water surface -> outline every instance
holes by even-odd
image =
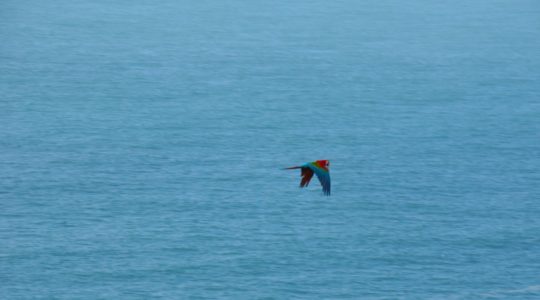
[[[535,1],[318,1],[124,1],[7,1],[0,6],[0,299],[534,299],[540,297],[540,101],[540,5]],[[298,189],[299,173],[279,169],[317,159],[330,159],[334,194],[324,197],[316,181],[306,190]]]

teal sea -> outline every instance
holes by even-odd
[[[0,4],[0,299],[540,299],[540,4],[537,0],[413,1],[381,0],[213,1],[2,0]],[[331,160],[332,195],[326,198],[316,180],[306,189],[298,188],[300,172],[281,169],[319,159]]]

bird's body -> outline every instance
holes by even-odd
[[[329,160],[318,160],[300,166],[296,166],[287,168],[288,169],[301,169],[301,178],[300,187],[307,187],[314,174],[316,174],[322,186],[324,195],[330,195],[331,185],[329,170]]]

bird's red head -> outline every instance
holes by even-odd
[[[329,168],[329,160],[317,160],[316,163],[321,167],[324,169],[328,170]]]

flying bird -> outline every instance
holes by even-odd
[[[302,178],[300,184],[301,189],[308,186],[314,174],[316,174],[322,186],[323,192],[325,195],[330,196],[331,184],[329,169],[329,160],[317,160],[317,161],[306,163],[300,166],[296,166],[287,168],[285,169],[301,169],[301,176]]]

